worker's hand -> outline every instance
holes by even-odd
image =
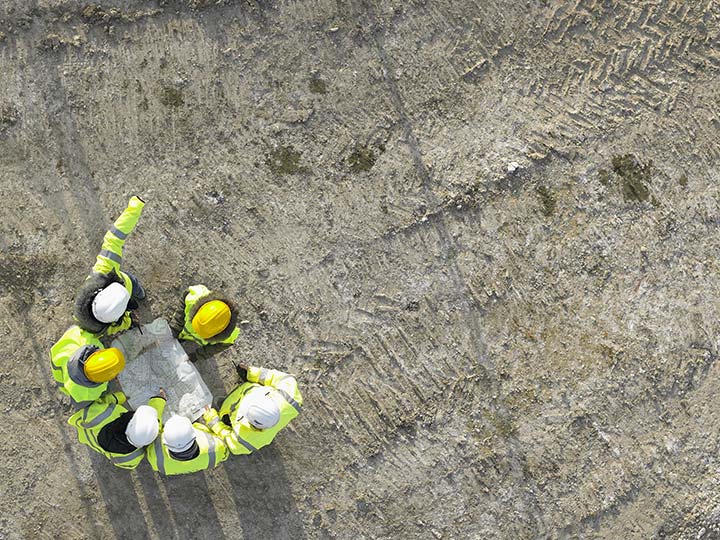
[[[132,320],[129,312],[125,312],[120,320],[115,323],[109,325],[104,334],[108,336],[113,336],[130,328],[132,324]]]
[[[245,364],[241,363],[233,362],[235,367],[241,383],[247,381],[247,376],[248,366]]]
[[[208,406],[206,409],[203,414],[203,419],[206,424],[208,424],[214,419],[218,417],[218,415],[217,411],[213,408]]]
[[[155,397],[160,397],[166,400],[167,400],[167,395],[164,389],[160,387]]]

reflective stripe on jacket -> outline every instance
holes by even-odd
[[[69,418],[68,423],[76,428],[79,441],[111,460],[115,466],[126,469],[135,469],[142,460],[145,454],[144,448],[139,448],[127,454],[120,454],[107,451],[98,444],[98,434],[103,427],[117,419],[129,410],[119,404],[125,401],[117,394],[109,394],[101,398],[90,405],[78,411]]]
[[[85,378],[77,375],[77,355],[81,349],[89,346],[96,347],[100,349],[104,348],[97,336],[76,326],[71,326],[51,348],[50,353],[52,374],[59,391],[69,396],[76,408],[84,407],[89,405],[100,397],[107,390],[107,383],[93,383]]]
[[[140,217],[145,203],[137,197],[134,196],[130,199],[127,207],[114,223],[112,227],[107,231],[103,239],[101,250],[97,256],[95,264],[92,269],[93,273],[106,275],[111,273],[113,269],[122,277],[129,292],[132,294],[132,285],[129,277],[120,270],[123,254],[123,248],[125,241],[128,236],[134,229]]]
[[[179,460],[173,457],[162,440],[162,435],[158,435],[154,443],[146,448],[147,459],[153,470],[157,471],[166,476],[185,474],[214,468],[227,459],[229,454],[226,446],[221,438],[214,436],[203,424],[193,423],[196,434],[196,441],[198,445],[199,453],[195,458],[188,460]]]
[[[302,397],[295,378],[291,375],[279,371],[256,367],[249,367],[247,373],[248,382],[242,384],[227,396],[220,409],[219,414],[212,409],[204,416],[209,428],[224,440],[232,454],[248,454],[271,443],[277,434],[294,418],[302,411]],[[275,391],[270,394],[277,403],[280,411],[280,418],[277,424],[270,429],[258,430],[253,427],[244,419],[239,422],[236,420],[237,410],[244,397],[253,387],[265,386],[272,387]],[[228,426],[220,419],[226,415],[230,416],[231,426]]]
[[[240,333],[240,329],[234,326],[237,315],[236,310],[231,308],[232,314],[231,320],[227,328],[218,335],[208,339],[203,338],[197,334],[192,326],[192,319],[200,307],[206,303],[213,300],[221,300],[228,303],[228,301],[209,290],[205,285],[195,285],[188,288],[188,292],[185,298],[184,317],[184,326],[178,337],[180,339],[193,341],[201,345],[218,344],[231,344],[236,341]]]

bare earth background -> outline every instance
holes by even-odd
[[[532,0],[335,1],[129,0],[95,3],[66,0],[1,0],[0,5],[0,449],[0,539],[52,539],[571,539],[720,539],[718,248],[720,244],[720,5],[712,0]],[[207,473],[162,480],[145,463],[133,473],[119,470],[78,443],[66,420],[72,409],[52,386],[47,349],[69,325],[73,294],[90,269],[104,232],[133,193],[148,201],[141,223],[126,245],[124,267],[140,276],[149,294],[141,317],[172,316],[185,286],[200,282],[225,290],[243,306],[243,334],[234,349],[196,361],[212,392],[219,396],[235,385],[232,357],[297,374],[306,402],[304,413],[268,448]]]

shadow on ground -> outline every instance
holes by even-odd
[[[110,521],[116,538],[148,538],[152,536],[151,528],[164,538],[171,531],[174,538],[227,538],[221,526],[221,520],[212,501],[206,476],[200,473],[163,478],[151,470],[144,461],[137,470],[143,503],[132,480],[131,473],[116,468],[101,456],[89,451],[91,462]],[[227,501],[235,506],[240,520],[243,539],[305,540],[306,536],[300,515],[291,493],[289,482],[280,453],[272,446],[253,455],[232,457],[223,464],[232,487],[232,501]],[[145,504],[150,523],[142,512]]]
[[[233,494],[243,530],[243,538],[247,540],[251,539],[272,538],[276,540],[304,540],[306,537],[301,518],[291,492],[290,486],[280,453],[273,445],[248,456],[237,456],[229,458],[224,464],[233,489]]]

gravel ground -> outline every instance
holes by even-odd
[[[720,8],[715,1],[541,0],[336,1],[129,0],[95,3],[66,0],[3,0],[0,5],[0,398],[4,421],[0,427],[0,539],[471,539],[720,539],[720,495],[718,491],[718,249],[720,245]],[[125,245],[125,267],[140,276],[149,294],[141,318],[172,317],[185,287],[202,281],[238,299],[244,321],[237,346],[195,363],[215,395],[235,386],[232,358],[293,372],[303,388],[305,412],[267,448],[206,473],[163,480],[144,463],[134,472],[119,470],[78,443],[66,420],[72,407],[54,391],[47,350],[71,323],[72,299],[99,249],[103,233],[133,193],[148,200],[140,225]]]

